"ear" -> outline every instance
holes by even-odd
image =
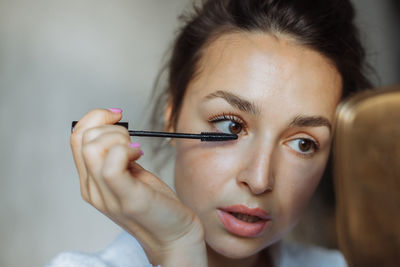
[[[163,130],[166,132],[174,132],[173,125],[171,124],[172,106],[172,102],[173,101],[169,100],[164,111],[164,125]],[[169,143],[172,147],[174,144],[173,139],[169,139]]]
[[[168,101],[168,102],[164,111],[164,123],[163,130],[166,132],[173,132],[172,126],[170,122],[172,113],[172,101]]]

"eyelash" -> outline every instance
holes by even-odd
[[[247,126],[243,119],[242,119],[238,116],[234,114],[224,113],[216,115],[210,117],[208,120],[211,123],[216,123],[222,121],[231,121],[238,124],[242,127],[242,131],[245,131],[246,133]]]

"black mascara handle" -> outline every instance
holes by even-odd
[[[119,125],[125,127],[127,130],[128,128],[128,124],[129,126],[128,122],[118,122],[113,125]],[[71,133],[72,133],[75,126],[78,122],[79,121],[73,121],[72,124],[71,129]]]

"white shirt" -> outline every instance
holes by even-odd
[[[94,253],[86,253],[71,251],[59,253],[46,267],[135,267],[154,267],[150,263],[143,249],[135,238],[128,233],[124,231],[111,244],[101,251]],[[347,265],[343,256],[338,250],[331,250],[320,247],[296,243],[292,243],[282,242],[281,258],[279,267],[346,267]]]

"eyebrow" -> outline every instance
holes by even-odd
[[[332,129],[332,128],[331,124],[328,119],[322,116],[310,116],[298,115],[289,123],[289,127],[319,127],[324,126],[328,127],[328,128],[331,133]]]
[[[216,98],[221,98],[228,102],[229,104],[238,109],[244,112],[257,116],[261,113],[259,107],[253,103],[238,96],[229,92],[221,90],[219,90],[206,96],[205,99],[208,100]]]
[[[258,116],[261,112],[259,107],[255,104],[250,101],[246,100],[239,96],[229,92],[221,90],[212,93],[204,97],[208,100],[216,98],[221,98],[228,102],[232,106],[244,112],[252,114]],[[312,116],[298,115],[287,125],[290,127],[317,127],[326,126],[331,133],[332,127],[330,121],[326,118],[322,116]]]

